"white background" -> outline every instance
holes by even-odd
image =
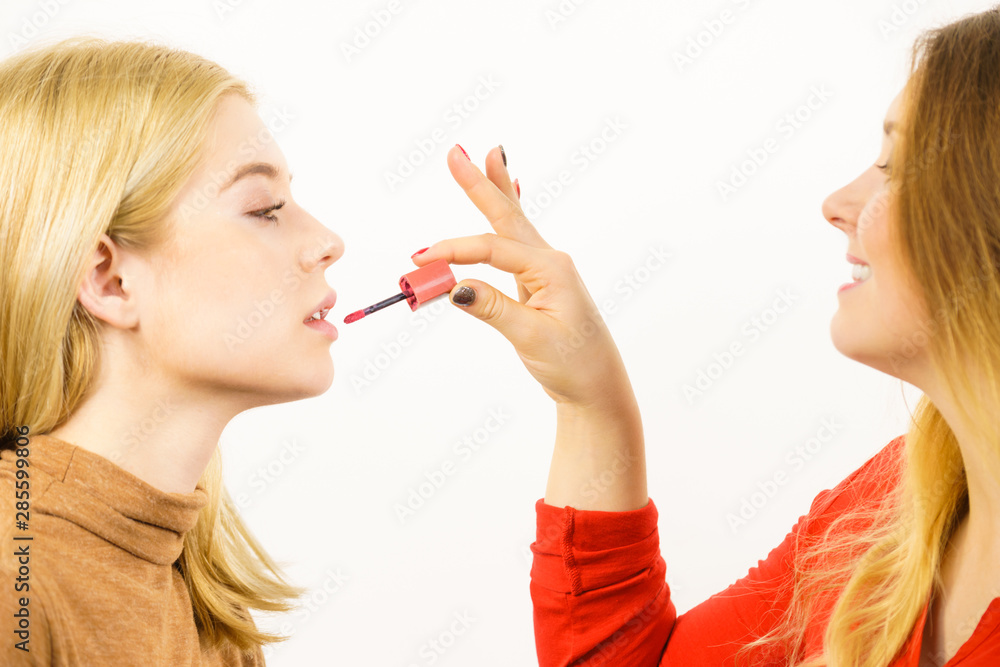
[[[292,116],[276,137],[295,175],[294,197],[346,241],[346,254],[326,275],[340,296],[331,320],[391,295],[413,252],[443,238],[489,231],[488,225],[449,176],[444,153],[458,141],[480,167],[489,148],[502,142],[533,219],[550,244],[571,253],[598,303],[613,301],[607,319],[625,359],[644,415],[651,496],[660,509],[661,546],[678,611],[684,611],[737,579],[777,544],[819,491],[834,485],[904,430],[919,391],[839,355],[828,338],[839,285],[850,280],[846,236],[822,219],[821,201],[877,159],[885,109],[905,81],[911,44],[921,30],[991,6],[985,2],[850,1],[582,2],[401,2],[323,2],[262,0],[127,2],[123,0],[5,1],[0,26],[4,54],[26,43],[80,33],[154,38],[214,59],[251,82],[262,97],[261,117]],[[267,649],[271,665],[535,665],[528,578],[536,502],[544,493],[554,431],[554,410],[501,335],[443,301],[414,313],[401,304],[346,327],[330,349],[337,373],[332,389],[318,398],[254,410],[235,419],[222,435],[229,488],[243,503],[245,519],[293,581],[309,588],[308,607],[285,619],[259,619],[260,624],[293,632],[290,641]],[[778,149],[726,199],[717,187],[771,137]],[[455,471],[403,522],[395,508],[449,460]],[[480,277],[509,290],[513,281],[488,267],[454,267],[457,277]],[[691,402],[682,391],[703,370],[717,377]],[[721,374],[709,366],[736,341],[745,349]],[[421,163],[394,188],[385,179],[403,160]],[[744,501],[758,505],[744,525],[731,523]],[[455,448],[467,436],[483,443],[470,457]],[[503,427],[485,437],[490,411],[504,415]],[[782,290],[794,299],[782,314],[771,309]],[[664,265],[646,264],[652,249],[671,254]],[[753,340],[746,332],[754,317],[769,322]],[[808,460],[792,458],[816,436]],[[798,111],[794,133],[778,124]],[[832,439],[820,430],[825,420],[838,424]],[[690,48],[695,57],[680,66],[675,57]],[[561,171],[568,184],[551,197]],[[787,483],[767,485],[781,471]],[[410,344],[392,347],[402,332]]]

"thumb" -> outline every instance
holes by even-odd
[[[485,282],[469,279],[457,284],[450,293],[450,301],[496,329],[513,343],[517,342],[512,336],[519,331],[523,332],[526,328],[517,326],[523,317],[522,310],[524,306]]]

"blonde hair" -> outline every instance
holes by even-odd
[[[121,246],[139,251],[154,248],[171,237],[166,214],[202,156],[202,146],[218,102],[225,95],[237,95],[255,105],[255,97],[247,85],[215,63],[193,54],[146,42],[77,37],[19,53],[0,64],[0,246],[0,446],[8,446],[15,427],[28,425],[31,433],[47,433],[68,419],[92,388],[100,362],[101,341],[99,323],[75,298],[87,264],[103,232]],[[199,483],[210,497],[194,528],[187,533],[178,565],[187,583],[202,644],[221,649],[230,644],[249,655],[259,651],[262,644],[286,638],[258,631],[247,610],[288,611],[301,591],[285,582],[278,568],[243,523],[223,484],[218,446]]]
[[[991,444],[983,459],[1000,462],[996,417],[986,406],[1000,404],[1000,329],[996,315],[1000,310],[1000,39],[1000,9],[995,8],[924,33],[914,46],[893,156],[888,211],[895,249],[929,316],[890,362],[898,368],[924,347],[937,377],[943,378],[945,398],[958,406],[977,440]],[[757,657],[778,645],[794,666],[885,667],[898,657],[931,595],[941,587],[941,562],[953,532],[968,511],[968,488],[962,454],[953,430],[927,396],[921,396],[906,434],[901,469],[879,471],[886,479],[899,478],[886,497],[868,502],[837,518],[818,539],[799,541],[793,578],[791,602],[778,628],[742,648],[740,657]],[[807,628],[825,627],[821,654],[803,655]],[[969,377],[974,360],[980,375]],[[831,607],[828,620],[822,610]]]

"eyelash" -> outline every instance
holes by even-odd
[[[883,165],[876,165],[877,168],[886,172],[886,173],[890,173],[891,172],[889,162],[887,162]]]
[[[269,220],[273,224],[277,224],[278,220],[277,216],[269,214],[282,208],[287,202],[283,200],[278,203],[270,207],[249,213],[252,216]]]

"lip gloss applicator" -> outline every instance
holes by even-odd
[[[449,293],[457,282],[446,260],[437,260],[404,275],[399,279],[400,293],[350,314],[345,318],[344,323],[351,323],[359,320],[370,314],[400,301],[406,300],[412,311],[416,310],[420,305],[440,295]]]

